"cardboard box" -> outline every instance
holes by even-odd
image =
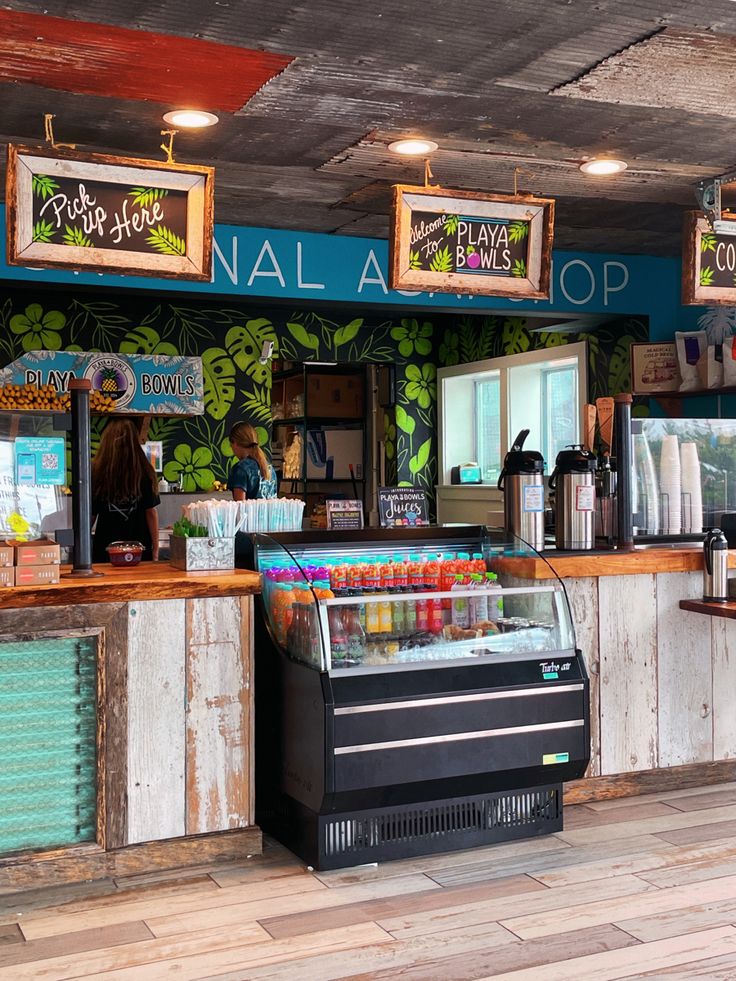
[[[15,543],[15,565],[20,567],[31,566],[54,565],[58,566],[60,562],[60,545],[47,539],[34,541]]]
[[[1,545],[0,548],[0,568],[12,567],[14,563],[14,550],[12,546]]]
[[[0,588],[11,587],[15,585],[15,569],[12,567],[4,567],[0,568]]]
[[[59,565],[23,565],[15,568],[15,586],[42,585],[46,585],[60,582],[60,569]]]
[[[307,379],[307,388],[306,411],[308,416],[350,419],[362,418],[364,411],[363,376],[330,374],[308,374]]]
[[[363,476],[363,429],[334,429],[322,427],[307,432],[307,478],[318,479],[350,479],[349,464],[353,465],[355,477],[360,480]]]

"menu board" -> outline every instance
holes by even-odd
[[[736,305],[736,219],[732,222],[734,234],[715,233],[706,218],[698,211],[686,214],[683,244],[682,282],[682,304],[719,304]],[[727,221],[734,217],[729,215]]]
[[[8,262],[17,265],[92,269],[109,273],[128,273],[209,281],[211,273],[214,169],[210,168],[97,154],[85,154],[48,146],[33,148],[10,145],[9,151],[6,194],[8,230]]]
[[[349,500],[327,499],[326,504],[327,529],[360,529],[364,528],[363,507],[362,501],[357,500]]]
[[[378,502],[380,523],[381,527],[416,527],[429,525],[428,504],[426,492],[420,489],[411,487],[384,487],[378,489]]]
[[[390,286],[395,289],[415,289],[506,296],[517,298],[546,299],[549,295],[554,209],[554,200],[523,195],[494,195],[440,188],[395,185],[390,240]]]

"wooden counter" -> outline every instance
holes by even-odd
[[[732,600],[725,602],[710,602],[702,600],[692,599],[680,601],[679,606],[684,610],[723,618],[736,620],[736,600]]]
[[[76,683],[90,660],[75,662],[68,640],[91,653],[94,677],[84,705],[96,702],[96,727],[82,739],[71,739],[68,758],[55,754],[61,786],[76,786],[93,810],[92,833],[63,832],[51,852],[36,852],[33,835],[41,808],[32,803],[39,792],[46,756],[39,757],[39,789],[32,766],[24,771],[28,796],[17,803],[25,851],[0,852],[0,890],[121,874],[119,870],[139,871],[240,858],[261,851],[261,831],[254,825],[253,640],[254,593],[261,591],[261,575],[244,570],[186,573],[163,563],[144,563],[131,569],[100,565],[103,576],[63,579],[58,585],[6,588],[0,592],[0,643],[9,658],[35,664],[9,690],[6,708],[11,713],[28,711],[39,691],[57,690],[67,695],[34,719],[52,755],[58,726],[74,729]],[[45,661],[32,660],[38,644],[45,645]],[[74,807],[74,790],[67,800]]]
[[[175,569],[166,562],[145,562],[131,568],[114,567],[108,564],[101,564],[94,567],[101,575],[90,577],[69,577],[70,566],[62,567],[61,583],[51,585],[8,587],[0,589],[0,610],[97,603],[126,602],[133,600],[161,600],[249,595],[261,592],[261,575],[255,572],[239,569],[229,571],[187,572]]]
[[[691,572],[702,571],[703,565],[702,547],[697,546],[688,548],[649,548],[621,551],[578,553],[567,554],[556,552],[545,553],[545,557],[524,556],[495,560],[494,569],[525,579],[550,579],[556,575],[563,579],[572,578]],[[736,568],[736,550],[729,552],[729,568]]]

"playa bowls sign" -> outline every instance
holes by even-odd
[[[493,195],[431,187],[395,185],[390,236],[390,286],[395,289],[493,295],[515,298],[544,299],[549,297],[554,211],[554,200],[521,195]]]
[[[33,148],[9,145],[6,184],[8,264],[36,267],[57,267],[113,273],[208,281],[211,275],[212,254],[214,169],[210,168],[96,154],[82,154],[48,146]]]

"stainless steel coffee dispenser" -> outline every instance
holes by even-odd
[[[594,548],[595,499],[595,481],[596,459],[593,453],[579,445],[573,445],[558,453],[554,469],[549,482],[550,490],[554,492],[555,536],[557,550],[585,550]]]
[[[708,530],[703,544],[704,554],[703,599],[709,601],[724,602],[728,600],[728,542],[722,531],[718,527]]]
[[[542,454],[534,450],[523,450],[524,443],[529,434],[529,429],[524,429],[519,433],[504,460],[504,464],[498,482],[498,489],[504,490],[504,522],[507,533],[518,537],[538,551],[544,549],[544,460]]]

